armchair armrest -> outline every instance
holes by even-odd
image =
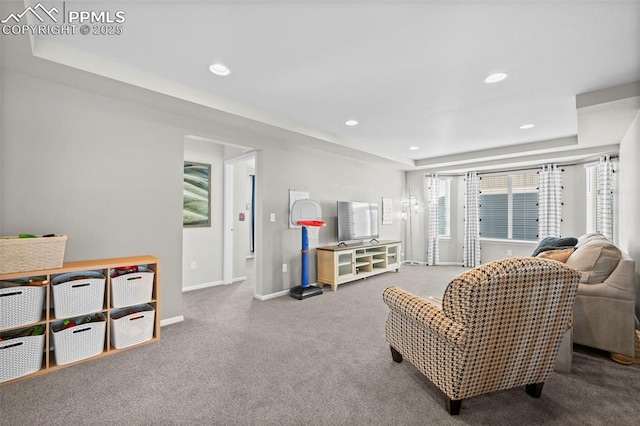
[[[383,299],[390,309],[412,320],[432,333],[441,337],[462,350],[466,344],[466,332],[463,326],[446,316],[442,310],[427,300],[395,286],[392,286],[385,289],[383,293]]]

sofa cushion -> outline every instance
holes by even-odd
[[[609,241],[608,240],[603,234],[596,232],[592,233],[588,233],[578,237],[576,247],[580,247],[588,242],[593,240],[596,239],[605,240]]]
[[[542,251],[535,257],[549,259],[559,261],[565,263],[575,250],[572,246],[568,248]]]
[[[554,248],[566,248],[573,247],[577,244],[578,240],[573,237],[567,237],[563,238],[559,237],[547,237],[540,241],[537,247],[534,251],[532,255],[533,257],[537,256],[541,252],[549,249],[549,247]]]
[[[582,273],[580,283],[601,283],[605,281],[617,266],[622,256],[621,251],[613,244],[605,239],[595,238],[578,247],[572,255],[567,259],[566,264],[571,267],[578,270]]]

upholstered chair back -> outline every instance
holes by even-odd
[[[508,258],[499,261],[488,263],[464,273],[453,280],[446,289],[442,301],[442,307],[444,314],[462,326],[465,332],[466,349],[458,353],[462,356],[455,360],[458,364],[461,382],[457,383],[456,397],[461,398],[524,384],[544,382],[552,372],[562,337],[571,326],[573,305],[580,275],[577,271],[557,261],[535,258]]]

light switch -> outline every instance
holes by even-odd
[[[275,222],[276,220],[275,213],[270,213],[270,222]]]

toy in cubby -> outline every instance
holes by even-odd
[[[122,308],[147,303],[152,300],[153,294],[154,271],[143,265],[121,266],[111,270],[111,306],[114,308]]]
[[[84,316],[56,321],[51,324],[51,334],[54,350],[54,355],[56,364],[61,365],[78,361],[98,355],[104,351],[105,347],[106,319],[102,313],[96,313],[89,316]]]

